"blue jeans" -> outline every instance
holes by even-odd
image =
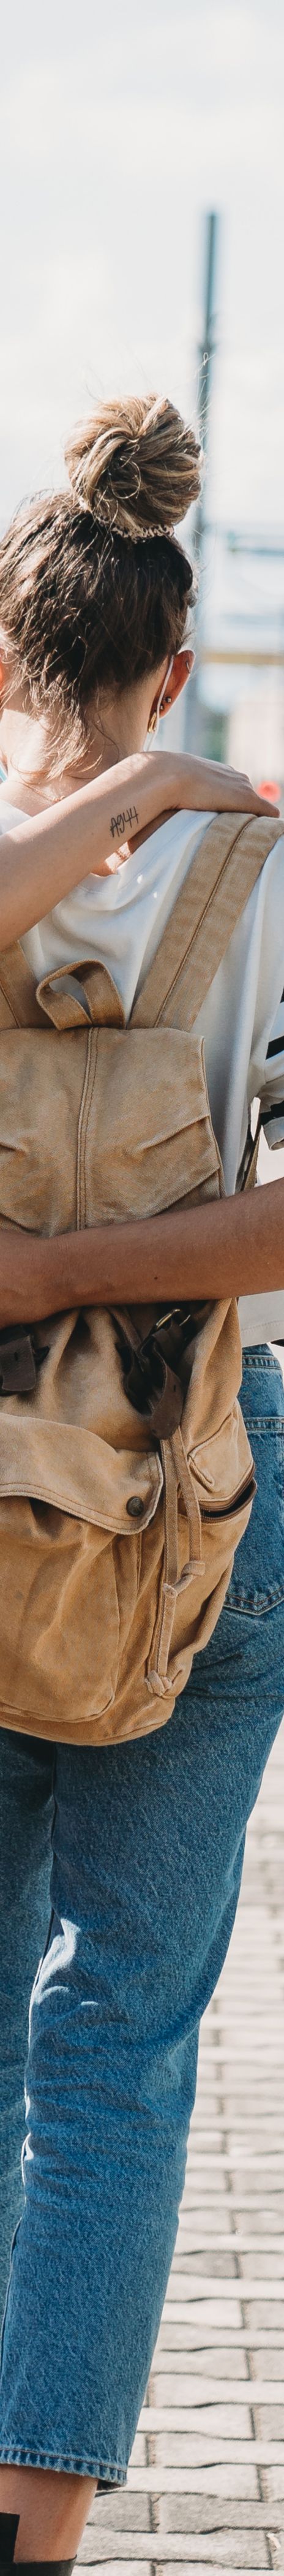
[[[0,1737],[3,1843],[1,2167],[0,2202],[4,2234],[3,2291],[5,2296],[11,2232],[15,2230],[3,2330],[0,2394],[0,2459],[6,2463],[79,2471],[109,2483],[123,2482],[153,2353],[175,2241],[190,2119],[195,2093],[200,2019],[218,1979],[232,1931],[241,1879],[246,1824],[282,1713],[284,1698],[284,1393],[281,1372],[271,1351],[246,1354],[242,1399],[256,1463],[258,1493],[249,1529],[238,1551],[225,1607],[210,1646],[195,1662],[192,1677],[167,1727],[144,1740],[107,1750],[54,1746],[3,1731]],[[23,2156],[23,2198],[21,2214],[20,2151],[23,2127],[22,2071],[26,2054],[29,1999],[32,1981],[26,2087],[27,2136]]]

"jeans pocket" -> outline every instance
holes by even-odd
[[[241,1402],[254,1459],[257,1488],[248,1528],[237,1552],[225,1607],[233,1613],[261,1613],[272,1609],[284,1600],[284,1391],[281,1371],[272,1353],[252,1351],[244,1368]]]

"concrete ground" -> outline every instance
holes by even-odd
[[[81,2549],[80,2565],[104,2568],[104,2576],[154,2576],[200,2576],[211,2571],[284,2569],[284,2286],[283,2017],[284,1927],[282,1908],[284,1818],[284,1721],[249,1829],[241,1901],[228,1959],[202,2028],[197,2099],[191,2130],[187,2175],[176,2248],[151,2376],[131,2460],[127,2489],[95,2499]]]

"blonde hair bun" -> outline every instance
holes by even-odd
[[[190,504],[197,501],[201,482],[202,451],[198,439],[168,399],[150,397],[106,402],[76,428],[66,444],[65,457],[72,492],[82,508],[91,511],[98,525],[134,542],[158,535],[173,534],[175,524],[184,518]]]

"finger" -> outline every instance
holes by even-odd
[[[280,809],[276,803],[254,789],[250,780],[246,774],[235,773],[235,778],[240,790],[241,801],[244,797],[244,810],[251,810],[260,814],[265,814],[279,816]],[[233,773],[231,773],[232,779],[233,782]]]
[[[229,787],[228,790],[217,791],[214,795],[214,805],[217,811],[228,811],[241,813],[245,816],[250,814],[255,817],[265,816],[270,818],[279,819],[279,810],[274,803],[259,797],[252,790]]]
[[[254,805],[254,809],[257,813],[271,816],[275,816],[276,820],[280,818],[280,810],[279,806],[275,804],[274,800],[271,801],[263,797],[259,797],[255,794]]]
[[[231,772],[229,788],[230,801],[235,808],[237,802],[240,810],[260,814],[279,816],[279,808],[275,803],[256,791],[247,777],[243,777],[239,774]]]
[[[279,817],[280,810],[277,804],[254,789],[251,781],[246,773],[236,772],[233,767],[227,767],[218,763],[210,765],[208,775],[208,790],[211,776],[212,784],[216,782],[220,791],[218,798],[218,805],[230,806],[233,810],[237,809],[247,812]]]

